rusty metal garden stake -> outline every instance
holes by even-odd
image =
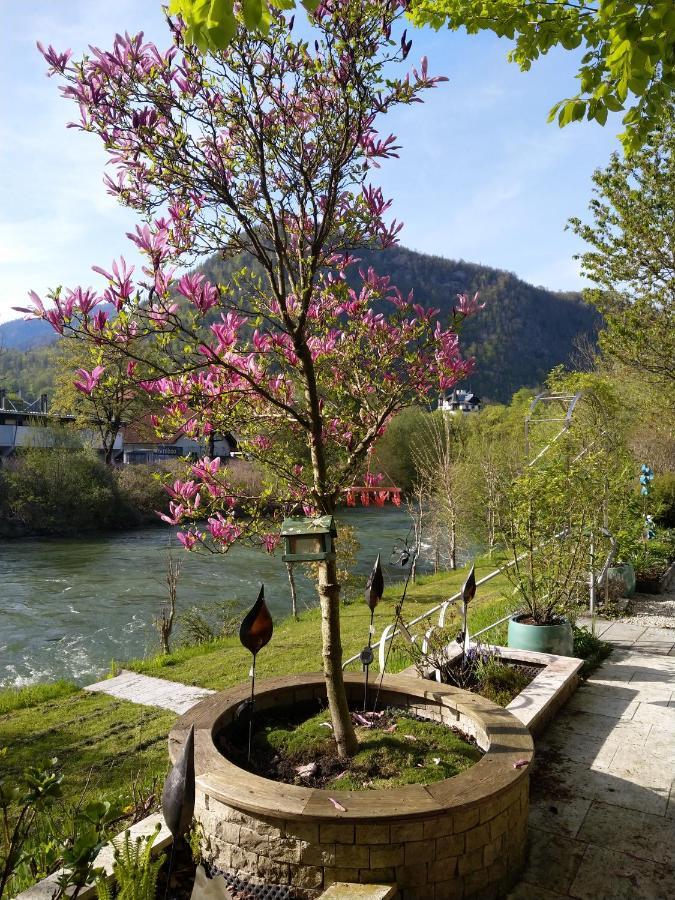
[[[251,682],[251,692],[249,706],[248,753],[247,759],[250,765],[251,752],[253,716],[255,697],[255,674],[257,654],[271,639],[273,631],[273,621],[264,599],[264,585],[262,585],[256,602],[241,623],[239,635],[242,645],[252,653],[253,661],[250,672]]]
[[[364,694],[364,702],[363,711],[366,712],[368,691],[369,669],[374,657],[371,645],[374,631],[374,615],[375,609],[382,597],[384,590],[384,581],[379,552],[366,584],[365,595],[366,602],[370,610],[370,621],[367,646],[361,652],[360,657],[365,671]]]
[[[465,582],[462,588],[463,616],[463,655],[464,659],[469,649],[468,610],[468,604],[475,596],[477,588],[475,576],[475,564],[473,564]]]

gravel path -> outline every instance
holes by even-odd
[[[675,592],[671,591],[663,594],[636,594],[631,598],[626,614],[617,620],[623,623],[642,625],[647,627],[670,628],[675,629]]]

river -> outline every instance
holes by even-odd
[[[244,610],[254,603],[261,581],[265,584],[266,600],[276,620],[289,615],[290,599],[286,572],[279,549],[274,557],[248,548],[235,546],[225,555],[189,554],[179,547],[171,530],[160,527],[79,539],[36,539],[0,542],[0,687],[64,678],[81,684],[91,682],[109,670],[112,660],[124,660],[158,652],[158,638],[153,622],[167,594],[165,575],[168,549],[183,563],[178,588],[178,608],[211,606],[219,600],[234,599]],[[344,509],[337,521],[353,524],[360,547],[356,572],[367,575],[378,551],[387,562],[395,543],[405,538],[411,522],[406,510],[388,507]],[[315,589],[301,574],[297,577],[300,606],[316,604]],[[390,568],[389,576],[399,578],[401,573]]]

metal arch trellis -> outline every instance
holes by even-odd
[[[568,431],[571,425],[574,412],[578,403],[582,396],[582,392],[580,391],[574,394],[568,393],[540,392],[532,401],[527,415],[525,419],[525,452],[528,457],[530,453],[530,439],[532,426],[543,423],[557,423],[561,426],[559,430],[549,442],[544,447],[527,465],[531,466],[537,462],[564,433]],[[535,415],[535,411],[542,406],[552,414],[545,417]],[[555,415],[556,410],[547,404],[561,404],[563,408],[560,415]]]

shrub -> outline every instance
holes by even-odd
[[[120,496],[128,508],[131,516],[140,525],[158,523],[157,511],[163,512],[168,511],[169,495],[163,485],[163,477],[169,475],[179,475],[177,463],[168,463],[150,465],[144,464],[123,466],[115,471],[115,477]]]
[[[656,508],[655,522],[659,525],[669,528],[675,528],[675,472],[667,472],[656,477],[652,486],[652,499],[655,510]]]
[[[11,460],[5,471],[8,493],[6,516],[21,528],[37,534],[71,534],[116,528],[132,523],[133,518],[125,504],[121,501],[113,473],[89,450],[63,448],[37,448],[26,450]]]

